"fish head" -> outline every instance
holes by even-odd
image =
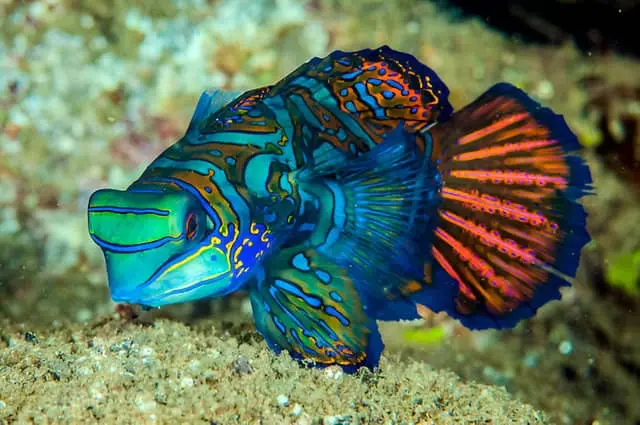
[[[220,217],[215,217],[197,197],[185,191],[123,191],[104,189],[92,194],[88,208],[88,223],[90,237],[103,250],[111,295],[114,302],[136,304],[151,307],[190,301],[223,295],[237,289],[241,281],[233,270],[232,251],[233,241],[229,241],[229,228],[233,234],[233,223],[225,223],[226,232],[220,232]]]

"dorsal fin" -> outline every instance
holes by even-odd
[[[199,134],[201,124],[212,114],[218,111],[222,108],[241,95],[242,92],[236,91],[231,91],[220,89],[209,89],[202,93],[199,99],[192,117],[187,130],[187,135],[196,136]]]
[[[285,106],[294,113],[296,124],[311,130],[313,139],[320,143],[325,142],[344,152],[364,152],[383,140],[385,136],[402,122],[408,130],[419,130],[438,121],[445,121],[453,110],[448,100],[449,89],[434,71],[411,55],[383,46],[376,49],[366,49],[347,52],[337,50],[325,57],[311,59],[272,87],[269,92],[269,97],[282,96],[285,100]],[[421,149],[421,140],[416,139]]]

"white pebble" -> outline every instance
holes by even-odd
[[[418,34],[420,31],[420,25],[418,22],[414,21],[409,21],[406,26],[406,30],[408,34]]]
[[[301,416],[303,409],[301,405],[296,403],[293,407],[292,411],[292,415],[295,417]]]
[[[0,181],[0,203],[7,204],[11,203],[17,200],[17,190],[15,185],[11,184],[7,181],[4,182]]]
[[[338,425],[344,423],[345,423],[346,418],[342,416],[327,416],[323,418],[323,420],[322,424],[325,425]]]
[[[283,407],[288,406],[289,402],[288,396],[281,394],[277,396],[277,402],[279,406]]]
[[[104,394],[100,391],[101,387],[101,385],[99,384],[95,384],[89,389],[89,393],[96,401],[100,401],[104,399]]]
[[[141,356],[146,357],[153,355],[153,350],[152,348],[147,346],[143,346],[140,351]]]
[[[94,20],[92,16],[87,14],[83,14],[80,19],[80,24],[82,28],[86,29],[90,29],[94,27]]]
[[[328,366],[324,371],[326,377],[331,378],[337,380],[341,379],[343,375],[343,371],[341,367],[337,366]]]
[[[2,409],[6,408],[7,405],[6,404],[3,400],[0,400],[0,409]]]
[[[184,377],[181,382],[181,386],[185,388],[189,388],[194,386],[194,380],[190,377]]]
[[[81,367],[77,369],[75,373],[78,376],[87,376],[92,374],[93,372],[90,368],[86,367]]]
[[[551,99],[554,95],[554,87],[552,83],[550,81],[546,80],[541,80],[536,88],[536,92],[539,97],[546,100]]]
[[[37,20],[43,19],[46,12],[47,12],[47,5],[41,2],[34,2],[29,6],[28,11],[29,16]]]
[[[76,321],[82,323],[88,322],[92,318],[93,314],[89,309],[84,308],[77,311],[76,316]]]
[[[96,50],[101,50],[105,49],[108,45],[107,39],[101,36],[97,36],[91,39],[89,44],[91,49]]]
[[[559,350],[561,354],[566,355],[564,356],[571,354],[573,350],[573,347],[571,341],[565,340],[559,345],[558,350]]]
[[[142,398],[137,398],[139,399],[136,399],[135,403],[137,407],[138,411],[143,412],[149,411],[155,409],[157,405],[157,403],[153,400],[146,400]]]

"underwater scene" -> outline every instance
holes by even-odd
[[[0,0],[0,424],[187,424],[398,425],[479,424],[640,425],[640,47],[636,32],[640,3],[634,0],[514,1],[433,0]]]

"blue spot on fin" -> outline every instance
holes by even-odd
[[[373,368],[377,366],[383,346],[375,320],[368,315],[366,301],[361,297],[355,284],[343,269],[317,251],[298,246],[283,249],[266,260],[256,284],[250,286],[250,294],[256,326],[271,348],[277,352],[287,350],[294,358],[313,360],[318,367],[340,364],[349,373],[361,367]]]

